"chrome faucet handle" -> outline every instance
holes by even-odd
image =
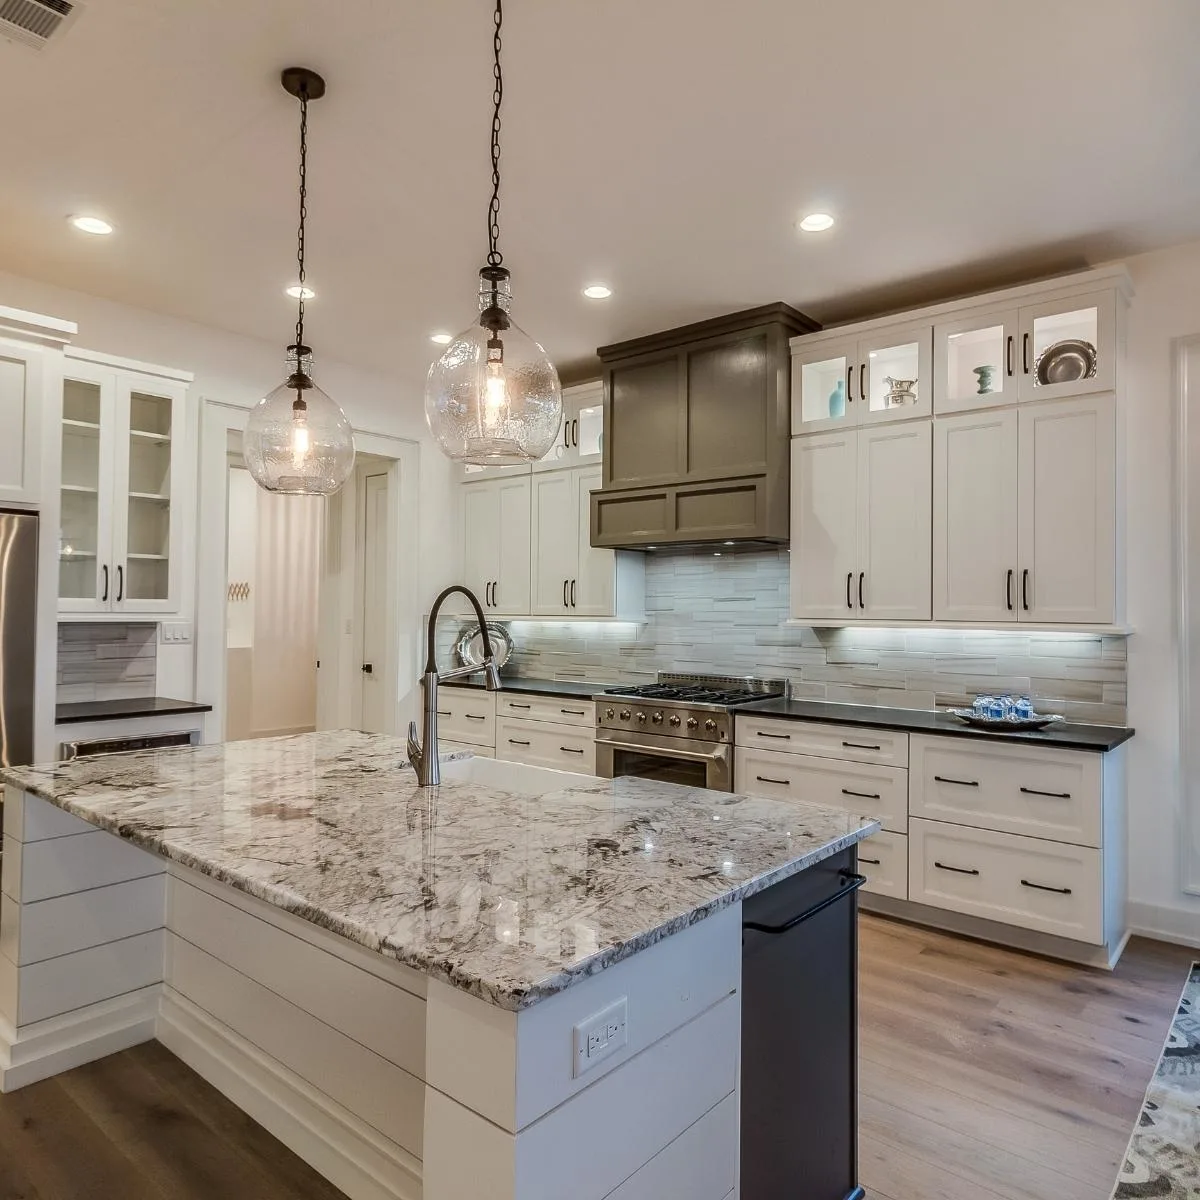
[[[407,749],[408,759],[415,772],[420,772],[423,758],[423,752],[422,747],[417,737],[417,725],[415,721],[410,721],[408,734]]]
[[[501,689],[501,682],[497,665],[494,656],[489,655],[484,661],[483,666],[485,673],[485,684],[486,690],[492,691]]]

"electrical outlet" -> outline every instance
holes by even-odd
[[[575,1026],[573,1030],[573,1049],[574,1053],[573,1076],[577,1078],[628,1045],[627,1016],[627,997],[621,997],[606,1008],[589,1017]]]

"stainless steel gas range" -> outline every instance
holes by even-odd
[[[594,696],[597,717],[596,744],[596,772],[603,777],[636,776],[724,791],[733,791],[734,708],[752,701],[788,695],[788,681],[704,675],[660,673],[656,684],[612,688]]]

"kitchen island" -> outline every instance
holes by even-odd
[[[445,760],[440,788],[419,789],[398,739],[339,731],[8,770],[0,941],[0,1088],[6,1091],[155,1036],[353,1198],[638,1200],[668,1196],[722,1200],[737,1190],[742,903],[853,847],[879,825],[833,809],[717,793],[636,779],[606,780],[460,756]]]

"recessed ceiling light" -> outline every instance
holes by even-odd
[[[798,228],[805,232],[819,232],[827,230],[835,224],[834,217],[826,213],[812,213],[803,217],[798,223]]]
[[[593,299],[604,299],[609,298],[612,294],[612,289],[606,285],[601,283],[595,283],[586,286],[583,290],[583,295],[588,298]]]
[[[445,332],[438,332],[431,335],[431,341],[439,345],[448,345],[453,339],[453,335]]]
[[[310,287],[297,284],[287,287],[285,290],[286,295],[293,299],[302,299],[306,301],[313,300],[316,296],[315,291]]]
[[[70,222],[76,229],[89,234],[98,235],[108,235],[113,233],[114,227],[107,221],[99,217],[90,215],[77,215],[69,218]]]

